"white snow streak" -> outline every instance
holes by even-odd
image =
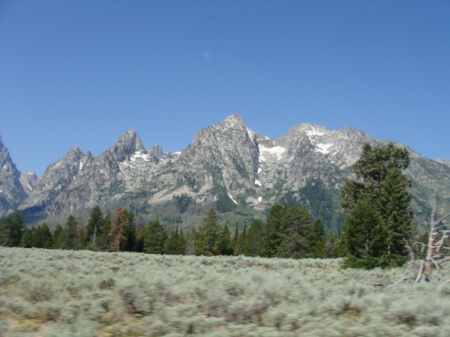
[[[132,156],[131,155],[130,160],[134,162],[137,158],[141,158],[146,161],[149,161],[150,159],[150,155],[142,152],[137,152]]]
[[[258,202],[261,202],[262,201],[262,197],[260,195],[258,198]]]
[[[255,181],[255,185],[262,186],[261,182],[257,179]]]
[[[311,128],[313,130],[308,130],[307,133],[308,136],[320,136],[324,135],[324,133],[316,130],[312,125]]]
[[[330,152],[329,149],[333,144],[317,144],[317,148],[319,148],[315,150],[318,152],[322,152],[320,153],[326,154]]]
[[[232,201],[236,204],[238,204],[231,195],[229,192],[228,195]]]

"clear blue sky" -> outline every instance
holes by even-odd
[[[0,134],[20,171],[34,171],[40,176],[47,166],[58,160],[74,145],[98,155],[114,144],[118,136],[131,128],[137,131],[146,147],[159,144],[167,151],[183,150],[200,129],[221,121],[230,114],[239,113],[253,131],[277,138],[298,123],[315,123],[334,130],[349,126],[365,131],[373,137],[398,141],[408,145],[427,158],[450,158],[450,1],[344,1],[286,1],[280,0],[230,1],[124,1],[0,0]]]

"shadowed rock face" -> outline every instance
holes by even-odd
[[[37,178],[35,174],[31,172],[20,172],[12,160],[8,150],[3,143],[2,137],[0,135],[0,216],[5,215],[7,211],[26,198],[28,194],[32,191]]]
[[[130,130],[119,137],[115,145],[95,158],[89,151],[84,155],[78,147],[72,148],[62,159],[48,167],[29,194],[18,207],[31,221],[64,222],[69,214],[88,214],[96,204],[109,211],[119,205],[132,209],[139,219],[146,220],[157,218],[166,223],[177,223],[187,226],[195,224],[195,217],[204,216],[209,208],[214,207],[223,213],[242,214],[252,217],[260,215],[276,202],[295,203],[307,206],[315,217],[321,217],[329,228],[338,229],[341,224],[339,191],[345,180],[352,177],[351,166],[358,160],[363,144],[368,142],[375,146],[386,144],[386,140],[375,140],[365,133],[348,127],[340,130],[328,130],[322,126],[311,124],[297,124],[277,140],[257,133],[247,127],[240,115],[231,115],[218,124],[200,130],[194,137],[190,145],[182,151],[172,153],[164,152],[159,144],[145,149],[139,137],[134,130]],[[446,163],[428,160],[411,150],[411,165],[407,173],[414,181],[411,191],[417,196],[412,206],[418,214],[425,218],[429,211],[428,201],[433,183],[441,195],[441,212],[446,206],[445,199],[450,197],[450,168]]]

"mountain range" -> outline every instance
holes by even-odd
[[[377,146],[388,144],[388,140],[374,139],[364,132],[348,127],[338,130],[329,130],[322,126],[304,123],[293,126],[288,133],[276,140],[251,130],[239,115],[231,115],[218,124],[204,128],[197,133],[188,147],[178,152],[164,152],[160,144],[145,149],[139,136],[134,130],[130,130],[118,137],[116,144],[96,157],[88,151],[84,153],[76,146],[69,150],[63,158],[49,166],[38,180],[34,173],[18,171],[0,137],[0,217],[17,210],[21,211],[31,225],[46,221],[51,226],[57,223],[64,223],[68,216],[72,214],[86,220],[94,206],[99,205],[104,212],[110,212],[120,205],[135,212],[138,224],[157,219],[167,225],[176,225],[183,229],[198,225],[209,209],[214,208],[220,213],[222,222],[231,226],[253,218],[263,219],[269,208],[276,203],[306,205],[315,218],[321,218],[329,230],[337,232],[342,228],[343,218],[341,212],[339,190],[347,179],[353,179],[352,166],[358,159],[364,142]],[[433,195],[437,191],[437,212],[441,214],[450,211],[450,162],[426,159],[405,145],[393,141],[398,146],[409,149],[411,164],[405,173],[413,180],[410,190],[414,197],[411,207],[420,226],[430,214]]]

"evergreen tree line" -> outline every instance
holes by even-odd
[[[219,225],[219,215],[211,209],[198,228],[186,233],[176,228],[171,230],[165,229],[157,219],[137,228],[133,212],[119,206],[112,214],[104,215],[98,205],[92,211],[87,225],[80,224],[73,215],[69,216],[63,227],[58,223],[52,233],[44,222],[37,227],[25,228],[24,217],[17,212],[10,217],[2,219],[0,223],[0,244],[7,246],[18,246],[26,248],[37,248],[79,250],[83,249],[118,252],[122,251],[141,252],[156,254],[234,255],[293,258],[313,257],[318,258],[336,257],[343,255],[342,243],[339,238],[331,234],[327,236],[323,222],[319,219],[314,221],[307,208],[298,206],[288,207],[277,204],[270,209],[266,223],[254,219],[249,225],[245,224],[239,229],[238,223],[233,235],[228,227]]]

